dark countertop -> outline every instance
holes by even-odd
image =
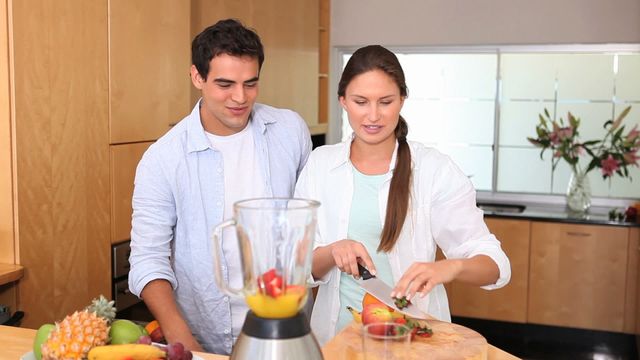
[[[640,223],[636,222],[610,221],[608,214],[609,209],[593,207],[585,214],[580,214],[570,213],[566,208],[550,205],[531,204],[525,205],[501,204],[486,202],[479,202],[478,206],[484,211],[485,216],[489,217],[519,219],[523,220],[542,221],[566,223],[619,226],[632,227],[640,227]],[[520,210],[524,205],[524,210]]]

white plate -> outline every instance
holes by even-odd
[[[21,360],[36,360],[36,358],[32,350],[29,352],[24,354],[20,359]],[[193,356],[192,360],[205,360],[199,356],[195,354],[193,354]]]

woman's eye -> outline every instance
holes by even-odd
[[[389,105],[393,102],[391,101],[382,101],[381,104],[385,105]]]
[[[364,101],[353,101],[358,105],[363,105],[367,102]]]

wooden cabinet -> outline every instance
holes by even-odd
[[[502,248],[510,259],[512,275],[508,285],[500,289],[488,291],[478,287],[456,282],[452,283],[449,288],[450,307],[453,315],[460,316],[522,323],[526,322],[527,306],[528,273],[529,265],[530,221],[492,218],[486,218],[485,220],[490,230],[501,242]]]
[[[255,29],[262,41],[265,49],[265,61],[261,70],[258,101],[272,106],[291,109],[299,113],[312,129],[318,126],[318,109],[319,29],[320,7],[318,0],[221,0],[214,3],[207,0],[192,0],[192,37],[219,20],[230,17],[238,18],[246,25]],[[192,100],[199,98],[199,92],[192,86]]]
[[[189,113],[191,108],[190,97],[191,82],[189,75],[191,61],[190,6],[189,1],[159,0],[109,0],[109,60],[110,82],[110,144],[156,140],[166,132],[170,127]]]
[[[534,222],[532,226],[529,283],[529,296],[528,321],[532,323],[622,332],[624,328],[629,242],[629,229],[624,227],[584,225]]]
[[[111,242],[116,243],[130,239],[132,207],[132,196],[137,165],[144,153],[152,143],[152,142],[115,145],[110,146],[111,164]]]

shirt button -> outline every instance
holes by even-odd
[[[224,300],[222,301],[227,302],[229,301],[229,298],[228,297],[224,297]]]
[[[229,334],[230,332],[230,330],[229,329],[225,329],[224,332],[224,334]]]
[[[222,172],[222,168],[217,168],[217,172],[220,173]]]

